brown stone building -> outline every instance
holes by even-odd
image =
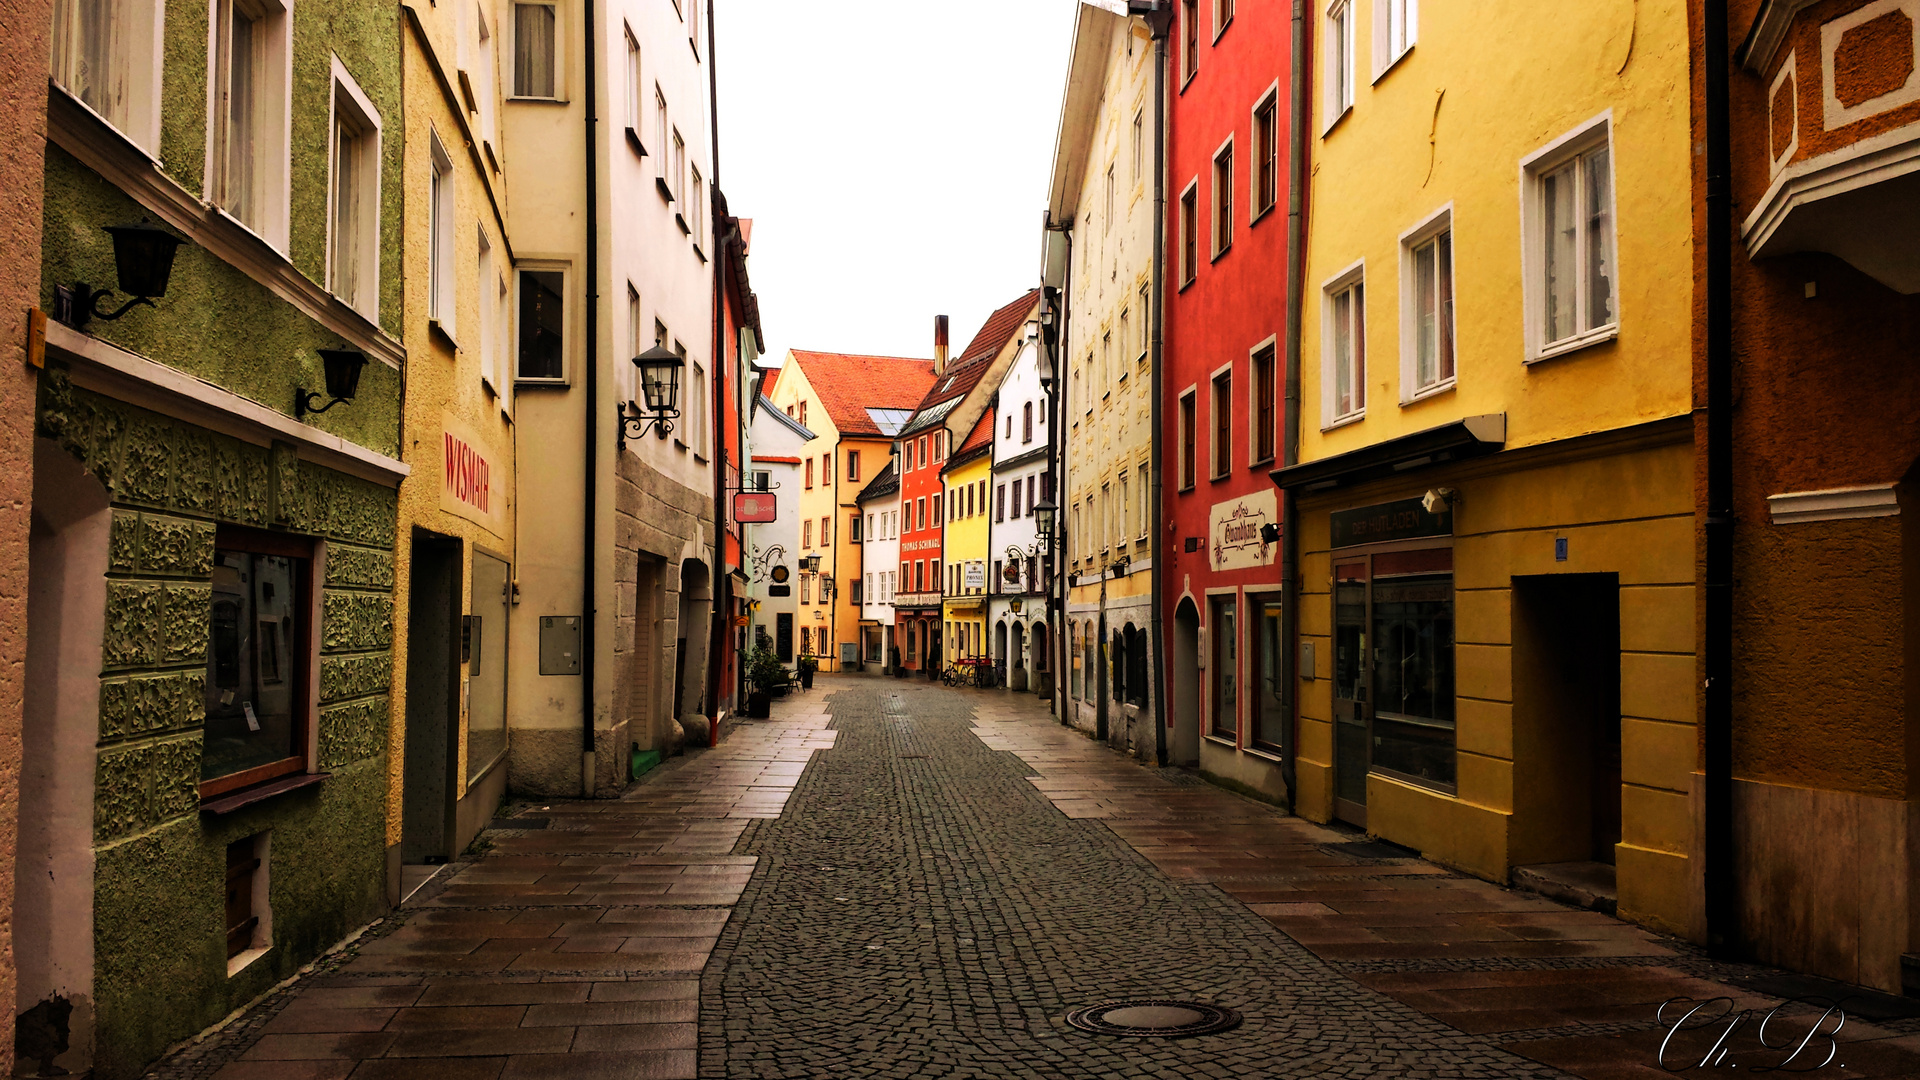
[[[1714,127],[1722,122],[1730,148],[1731,199],[1725,244],[1699,246],[1702,276],[1724,273],[1727,293],[1716,324],[1710,286],[1700,293],[1696,410],[1724,404],[1732,433],[1717,451],[1702,438],[1701,546],[1711,593],[1709,457],[1721,452],[1731,476],[1731,698],[1716,717],[1711,689],[1703,712],[1703,777],[1715,773],[1714,725],[1730,735],[1731,792],[1719,805],[1707,796],[1697,840],[1729,875],[1722,907],[1703,889],[1701,915],[1738,951],[1770,963],[1895,991],[1902,987],[1903,956],[1920,952],[1920,817],[1920,724],[1920,620],[1914,468],[1920,453],[1920,357],[1920,0],[1734,0],[1724,3],[1729,91],[1725,113],[1717,112],[1706,62],[1696,64],[1696,211],[1703,229],[1711,225]],[[1709,4],[1695,1],[1696,59],[1710,62],[1706,35],[1718,30]],[[1710,600],[1702,633],[1715,634]]]

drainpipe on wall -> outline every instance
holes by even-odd
[[[1166,680],[1168,658],[1163,613],[1165,529],[1160,526],[1163,519],[1164,461],[1162,411],[1164,388],[1163,269],[1166,247],[1165,192],[1167,145],[1166,90],[1167,42],[1173,11],[1156,0],[1151,10],[1145,13],[1154,44],[1154,203],[1153,250],[1150,273],[1152,336],[1150,423],[1152,456],[1156,474],[1151,493],[1151,545],[1150,620],[1160,660],[1153,664],[1153,702],[1156,762],[1163,767],[1168,763]]]
[[[598,329],[597,319],[598,255],[597,111],[595,2],[583,4],[585,136],[586,264],[584,371],[585,382],[583,590],[581,644],[582,742],[581,784],[583,797],[592,798],[596,789],[596,736],[595,727],[596,603],[597,451],[599,412],[597,393]]]
[[[1310,112],[1306,0],[1293,0],[1291,28],[1289,190],[1286,279],[1286,339],[1283,467],[1299,463],[1301,428],[1301,321],[1304,297],[1302,278],[1306,240],[1304,206],[1307,177],[1307,134]],[[1287,654],[1282,658],[1282,715],[1286,718],[1281,770],[1289,811],[1295,811],[1299,643],[1298,639],[1299,553],[1295,491],[1282,487],[1282,583],[1281,638]]]
[[[1053,650],[1060,663],[1055,669],[1054,703],[1061,725],[1069,725],[1072,702],[1068,692],[1070,642],[1067,635],[1067,593],[1070,581],[1064,571],[1070,538],[1067,526],[1069,511],[1066,439],[1055,437],[1066,421],[1068,362],[1072,349],[1070,334],[1073,272],[1073,220],[1055,224],[1049,217],[1045,228],[1061,232],[1066,246],[1066,267],[1058,299],[1059,317],[1054,358],[1055,381],[1048,405],[1051,421],[1049,432],[1049,466],[1053,469],[1051,498],[1056,507],[1053,535],[1050,539],[1048,558],[1053,573],[1049,601],[1055,615],[1050,624]],[[1057,442],[1057,468],[1054,446]]]
[[[712,574],[713,612],[709,637],[708,690],[709,748],[719,744],[721,679],[726,637],[730,631],[731,579],[725,567],[726,509],[726,445],[720,426],[726,400],[725,275],[730,240],[721,207],[720,156],[718,131],[715,8],[717,0],[708,0],[707,18],[710,113],[711,197],[707,200],[712,226],[714,293],[712,368],[714,372],[711,435],[715,443],[709,450],[713,477],[714,525]]]
[[[1733,534],[1732,326],[1731,277],[1733,253],[1727,0],[1705,0],[1702,11],[1705,125],[1706,485],[1703,669],[1704,845],[1702,855],[1708,948],[1715,957],[1733,958],[1740,950],[1739,905],[1734,874],[1732,642]]]

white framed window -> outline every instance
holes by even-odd
[[[672,188],[667,182],[669,135],[668,103],[661,88],[656,83],[655,92],[655,152],[659,155],[656,159],[661,194],[671,199],[672,195]]]
[[[1103,237],[1110,232],[1116,209],[1116,164],[1109,164],[1105,177],[1105,186],[1104,190],[1105,204],[1102,228]]]
[[[1235,13],[1235,0],[1214,0],[1213,6],[1214,20],[1213,36],[1216,41],[1232,21]]]
[[[698,165],[690,166],[691,205],[688,224],[697,251],[705,247],[704,238],[707,234],[704,227],[705,207],[705,191],[704,180]]]
[[[1401,315],[1401,400],[1406,403],[1454,386],[1456,374],[1453,243],[1450,205],[1427,218],[1403,235],[1400,242],[1402,310]]]
[[[1149,360],[1151,311],[1150,300],[1150,285],[1142,284],[1139,290],[1139,310],[1137,351],[1139,363],[1144,364]]]
[[[1332,0],[1325,9],[1322,39],[1324,52],[1322,57],[1323,83],[1323,132],[1330,129],[1352,108],[1354,97],[1354,16],[1352,0]]]
[[[1136,539],[1136,543],[1146,543],[1149,538],[1149,527],[1152,520],[1152,505],[1150,464],[1144,458],[1137,466],[1140,506],[1136,519],[1140,525]]]
[[[1610,114],[1606,113],[1523,160],[1523,285],[1526,298],[1528,361],[1545,359],[1617,337],[1619,328],[1613,171],[1610,144]]]
[[[494,307],[496,334],[493,352],[495,358],[492,367],[498,381],[495,385],[500,394],[500,404],[503,415],[511,416],[513,381],[507,374],[507,351],[513,339],[513,311],[510,268],[504,266],[495,274]]]
[[[1374,0],[1373,15],[1373,69],[1375,82],[1411,50],[1417,38],[1418,0]]]
[[[1182,87],[1193,78],[1197,71],[1200,38],[1199,25],[1199,0],[1183,0],[1180,20],[1182,24]]]
[[[482,224],[476,228],[477,271],[476,290],[478,307],[479,364],[483,388],[489,392],[497,394],[500,383],[498,368],[497,302],[494,284],[496,274],[493,261],[492,244]]]
[[[559,67],[561,53],[559,43],[562,39],[558,5],[552,0],[515,0],[513,7],[513,97],[541,100],[559,99],[562,83]]]
[[[642,76],[641,47],[631,26],[627,23],[624,27],[626,51],[626,127],[637,140],[644,124],[644,84]]]
[[[1198,191],[1197,180],[1195,178],[1181,194],[1179,204],[1180,250],[1179,279],[1182,287],[1193,282],[1197,273]]]
[[[1213,203],[1212,224],[1212,258],[1216,260],[1230,248],[1233,239],[1234,173],[1234,139],[1230,136],[1216,151],[1212,161],[1212,199]]]
[[[630,280],[627,284],[627,319],[629,331],[629,341],[627,362],[619,364],[622,374],[621,378],[623,399],[628,403],[637,403],[641,394],[638,385],[638,369],[630,360],[638,357],[650,347],[647,337],[647,328],[642,319],[640,293]]]
[[[1119,527],[1119,542],[1122,546],[1132,534],[1133,508],[1131,477],[1127,471],[1123,470],[1118,475],[1119,491],[1118,523]]]
[[[336,56],[332,61],[332,116],[330,122],[330,157],[328,261],[328,289],[338,298],[367,317],[377,321],[379,298],[379,264],[381,131],[379,115]]]
[[[1210,479],[1219,480],[1229,475],[1232,464],[1232,419],[1235,411],[1232,364],[1230,363],[1216,370],[1210,380],[1209,416],[1211,433],[1210,446]]]
[[[1249,178],[1249,223],[1257,221],[1277,205],[1279,167],[1278,162],[1278,85],[1276,81],[1255,104],[1251,117],[1253,144]]]
[[[518,381],[536,383],[563,383],[567,374],[568,313],[567,306],[569,267],[564,263],[527,260],[522,262],[516,273],[518,296],[515,319],[515,376]]]
[[[1145,148],[1144,109],[1136,109],[1131,123],[1130,140],[1131,179],[1137,184],[1145,180]]]
[[[54,0],[51,42],[51,80],[152,157],[159,153],[163,40],[162,5],[152,0]]]
[[[429,319],[451,339],[455,337],[456,313],[456,264],[454,226],[455,210],[453,169],[451,159],[436,132],[429,131],[429,153],[431,169],[429,199]]]
[[[671,132],[671,171],[670,182],[673,200],[680,205],[685,206],[686,149],[684,140],[676,128]]]
[[[1128,377],[1131,366],[1124,358],[1125,351],[1132,340],[1131,325],[1131,308],[1123,307],[1120,313],[1118,321],[1118,331],[1122,358],[1118,366],[1117,381],[1125,382]]]
[[[686,412],[692,420],[689,442],[696,457],[705,458],[709,456],[708,447],[711,399],[707,391],[707,375],[703,366],[697,362],[690,364],[690,391],[692,399]],[[824,546],[826,530],[823,520],[822,541]]]
[[[1103,334],[1100,351],[1100,373],[1102,394],[1103,398],[1110,391],[1113,380],[1112,345],[1112,335],[1110,331]]]
[[[212,202],[284,254],[288,247],[290,162],[289,156],[291,63],[290,20],[283,0],[216,0],[209,36],[209,135],[205,186]]]
[[[1323,429],[1359,419],[1365,414],[1366,337],[1364,263],[1357,263],[1323,285],[1322,309],[1323,393]]]

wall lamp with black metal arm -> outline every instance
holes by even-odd
[[[79,331],[92,319],[115,321],[139,304],[154,307],[153,298],[165,296],[177,248],[185,240],[143,218],[137,223],[102,227],[113,239],[118,283],[121,291],[131,297],[124,305],[110,312],[101,310],[100,303],[113,295],[110,289],[93,290],[86,282],[76,282],[69,286],[56,286],[53,318]]]
[[[323,396],[322,392],[296,387],[295,417],[302,420],[306,415],[323,413],[336,405],[350,403],[356,395],[358,382],[366,363],[365,354],[351,349],[316,349],[323,362],[325,386],[324,396],[331,399],[323,405],[317,404]]]
[[[655,429],[658,438],[664,440],[673,429],[673,420],[681,415],[678,405],[679,387],[684,361],[679,355],[661,346],[657,345],[631,360],[637,369],[646,412],[638,416],[628,416],[624,403],[616,407],[622,447],[627,439],[638,439],[651,427]]]

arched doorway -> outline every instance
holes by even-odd
[[[1037,621],[1032,625],[1030,636],[1031,667],[1034,674],[1034,687],[1042,700],[1053,700],[1053,670],[1050,637],[1046,623]]]
[[[1176,612],[1173,648],[1171,710],[1170,763],[1178,765],[1198,765],[1200,698],[1199,638],[1200,622],[1198,613],[1191,599],[1183,599]]]
[[[1024,629],[1020,623],[1014,621],[1008,629],[1009,639],[1008,650],[1007,687],[1015,691],[1026,691],[1030,685],[1029,661],[1025,648]]]
[[[1017,659],[1008,650],[1008,630],[1006,622],[1002,619],[996,622],[993,632],[992,647],[992,658],[1004,685],[1010,685],[1012,671]]]

